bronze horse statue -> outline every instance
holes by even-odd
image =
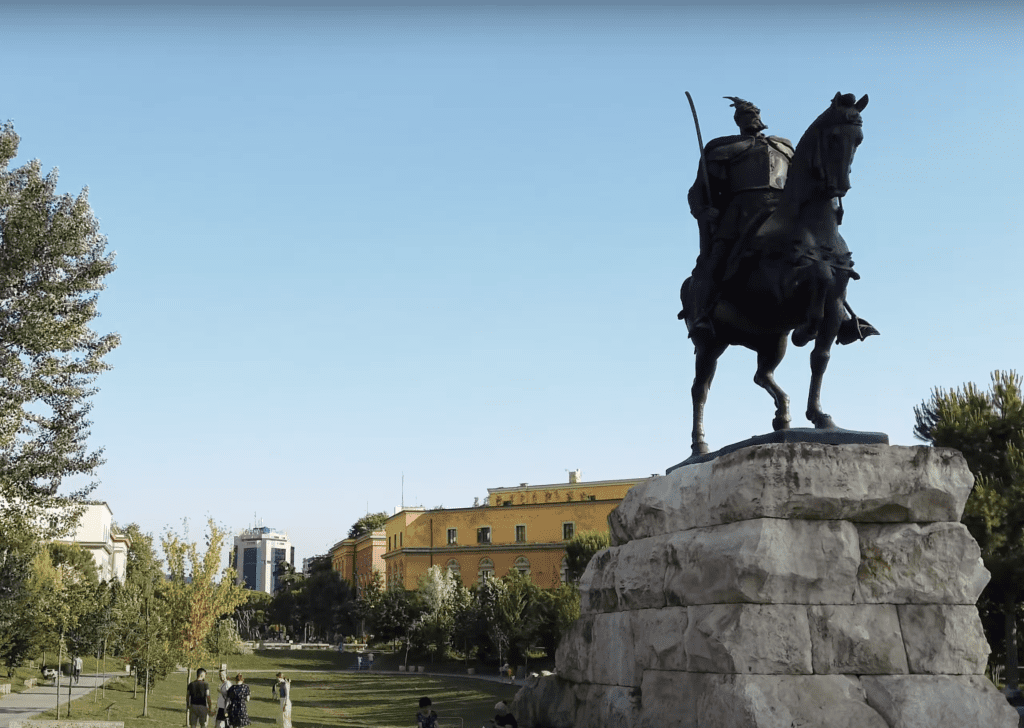
[[[695,376],[691,392],[693,404],[692,459],[710,451],[704,438],[703,411],[719,358],[730,345],[742,345],[757,352],[757,364],[754,382],[768,391],[776,405],[773,429],[777,431],[790,427],[789,398],[774,380],[774,372],[784,356],[790,331],[797,346],[815,342],[810,355],[811,377],[806,415],[817,429],[835,429],[833,419],[821,409],[820,390],[833,342],[850,343],[878,333],[869,323],[856,317],[845,301],[848,281],[857,277],[848,247],[838,229],[842,215],[841,199],[850,188],[850,169],[857,146],[863,139],[861,114],[869,99],[836,93],[828,109],[813,122],[797,144],[779,204],[764,220],[757,222],[734,244],[711,314],[713,332],[694,335],[694,305],[689,277],[681,287],[682,317],[691,333],[696,353]]]

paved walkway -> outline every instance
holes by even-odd
[[[8,728],[10,720],[23,720],[31,718],[45,711],[54,709],[57,703],[56,686],[43,686],[29,689],[23,692],[0,696],[0,728]],[[124,676],[124,672],[95,675],[83,673],[78,684],[71,683],[71,700],[76,700],[89,694],[105,680],[119,676]],[[67,678],[62,675],[59,698],[62,709],[62,719],[68,702],[68,693]],[[74,719],[75,715],[74,706],[70,709]]]

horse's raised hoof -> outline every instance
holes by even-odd
[[[791,423],[791,419],[788,415],[784,417],[775,417],[772,422],[774,432],[790,428]]]

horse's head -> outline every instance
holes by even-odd
[[[868,96],[864,95],[858,101],[853,94],[836,93],[829,108],[811,125],[798,147],[810,145],[811,158],[809,162],[812,175],[819,181],[828,197],[843,197],[850,188],[850,172],[856,149],[863,139],[861,111],[868,105]]]

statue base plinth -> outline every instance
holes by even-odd
[[[666,470],[666,476],[681,467],[711,461],[723,455],[748,447],[767,444],[788,443],[811,443],[833,445],[861,444],[866,445],[889,444],[888,434],[878,432],[868,432],[848,430],[837,428],[820,429],[816,428],[791,428],[756,436],[724,446],[718,450],[705,454],[692,456]]]

